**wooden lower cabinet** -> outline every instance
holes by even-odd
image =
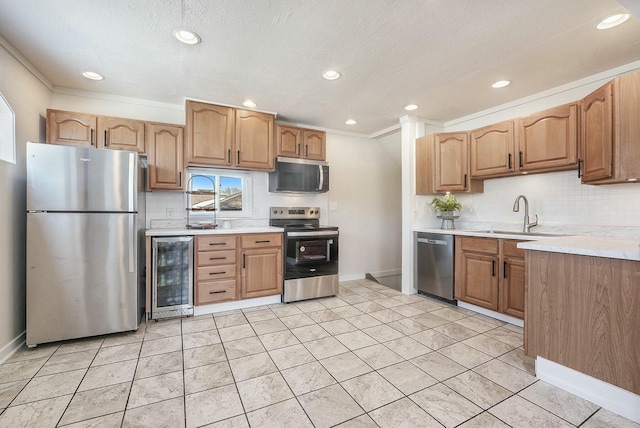
[[[200,305],[237,300],[237,268],[236,257],[237,239],[236,235],[203,235],[196,237],[196,251],[194,268],[195,274],[195,282],[194,299],[196,305]]]
[[[282,294],[283,284],[282,233],[268,233],[266,234],[255,234],[241,235],[241,288],[240,297],[244,299]]]
[[[524,315],[524,251],[517,248],[518,241],[492,238],[468,237],[457,236],[455,240],[455,299],[481,307],[522,319]]]

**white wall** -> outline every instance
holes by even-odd
[[[46,107],[50,104],[51,91],[29,71],[4,47],[2,42],[0,48],[0,90],[15,112],[16,144],[16,164],[0,161],[0,361],[24,339],[23,334],[26,327],[25,319],[26,235],[26,167],[25,159],[26,141],[44,141]]]

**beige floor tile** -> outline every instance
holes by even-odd
[[[513,392],[518,392],[536,381],[536,378],[510,365],[498,360],[492,360],[473,369],[477,373],[489,379],[507,389]]]
[[[334,379],[324,367],[319,363],[315,361],[310,363],[290,368],[282,371],[282,375],[295,395],[301,395],[312,391],[317,390],[336,383]]]
[[[485,334],[481,334],[468,339],[461,342],[493,357],[497,357],[510,351],[514,349],[512,346],[505,343],[489,337],[484,335]]]
[[[490,413],[511,426],[518,427],[542,427],[569,428],[573,426],[567,422],[517,395],[515,395],[510,398],[489,409]]]
[[[352,419],[364,413],[362,409],[340,385],[334,385],[299,396],[298,400],[316,428],[327,428],[348,420]]]
[[[350,332],[359,329],[347,321],[343,319],[339,319],[337,320],[328,321],[319,323],[320,326],[332,335],[335,335]]]
[[[18,427],[54,427],[64,412],[72,397],[72,394],[33,402],[7,408],[0,416],[0,426],[9,428]]]
[[[280,348],[291,346],[301,342],[288,330],[284,330],[286,331],[281,331],[257,336],[262,343],[265,349],[269,351]]]
[[[350,305],[345,305],[347,306],[343,306],[330,309],[342,318],[347,318],[360,315],[363,315],[364,313],[356,308]]]
[[[420,302],[412,303],[411,305],[420,309],[426,312],[432,312],[443,308],[448,307],[448,305],[444,303],[438,302],[434,300],[428,299],[426,299]]]
[[[234,359],[266,351],[266,350],[259,338],[255,336],[252,336],[247,338],[226,342],[223,345],[228,359]]]
[[[239,382],[237,382],[237,386],[245,411],[248,412],[268,406],[293,397],[293,394],[281,374],[277,372]]]
[[[316,360],[312,354],[308,351],[306,347],[301,344],[297,344],[289,347],[276,349],[276,350],[269,351],[269,354],[279,370],[282,370],[311,362]]]
[[[237,340],[248,337],[255,336],[256,334],[250,324],[242,324],[244,325],[239,325],[218,329],[219,336],[223,342]]]
[[[366,302],[369,300],[364,297],[360,295],[353,293],[354,294],[346,295],[340,295],[340,298],[344,301],[352,305],[354,305],[360,303]]]
[[[348,352],[348,349],[334,337],[330,336],[331,337],[327,337],[307,342],[304,345],[314,356],[318,360],[334,356],[343,353]]]
[[[14,363],[20,361],[34,360],[39,359],[51,357],[57,351],[60,346],[57,342],[52,344],[43,344],[33,348],[30,348],[24,345],[20,348],[4,362],[7,363]]]
[[[183,370],[183,366],[182,351],[176,351],[174,352],[149,357],[139,358],[134,379],[140,379]]]
[[[318,324],[291,329],[291,331],[297,338],[302,343],[311,341],[319,339],[330,336],[328,332],[318,325]]]
[[[174,336],[178,336],[182,334],[182,322],[174,322],[168,323],[168,321],[160,321],[157,323],[151,323],[146,332],[144,338],[145,341],[159,339]]]
[[[388,325],[384,324],[379,325],[362,329],[362,331],[379,342],[385,342],[403,337],[404,334]]]
[[[281,319],[279,320],[290,329],[292,328],[301,327],[317,323],[307,315],[303,313],[300,314],[294,315],[279,318]]]
[[[185,416],[184,401],[182,397],[178,397],[164,401],[154,403],[134,408],[130,408],[126,410],[122,426],[123,428],[128,427],[170,427],[181,428],[185,426]]]
[[[279,318],[287,317],[295,315],[299,315],[304,314],[297,306],[283,303],[268,306],[276,315]]]
[[[411,360],[411,362],[430,375],[440,381],[444,380],[457,375],[467,370],[466,368],[436,352],[431,352]]]
[[[232,314],[218,317],[214,317],[215,324],[218,329],[235,326],[241,325],[248,324],[248,321],[244,314],[239,313],[237,314]]]
[[[433,328],[433,330],[449,336],[457,341],[461,341],[472,337],[478,335],[478,332],[475,331],[462,326],[454,322],[438,326]]]
[[[440,348],[437,352],[458,363],[468,368],[473,368],[492,359],[492,357],[462,343],[457,343],[448,347]]]
[[[601,409],[580,427],[582,428],[600,428],[605,427],[628,428],[639,428],[640,424],[634,422],[605,409]]]
[[[414,339],[410,337],[405,336],[390,341],[384,342],[384,345],[395,352],[399,355],[406,359],[411,359],[424,354],[431,352],[432,350],[426,346],[420,343]]]
[[[472,371],[467,371],[445,381],[443,383],[472,402],[485,410],[502,401],[511,396],[513,393],[488,379],[483,377]]]
[[[55,356],[57,355],[52,356],[37,373],[36,376],[42,376],[74,370],[81,369],[85,369],[89,367],[96,356],[98,350],[93,350],[89,351],[86,351]],[[141,342],[137,344],[137,349],[140,350]],[[0,376],[0,381],[4,382],[3,376]],[[0,366],[0,371],[2,371],[4,364]],[[19,370],[16,374],[20,374]]]
[[[479,333],[483,333],[496,328],[496,324],[482,320],[472,316],[473,317],[464,318],[456,321],[454,323]]]
[[[458,343],[455,339],[438,332],[432,329],[430,329],[411,335],[410,337],[428,347],[435,350]]]
[[[267,352],[256,354],[228,361],[235,380],[237,382],[261,376],[275,372],[278,370],[270,356]]]
[[[199,331],[198,332],[183,334],[182,337],[183,349],[189,349],[203,346],[207,346],[216,344],[221,343],[221,340],[217,330],[213,330]],[[143,349],[144,351],[144,344]]]
[[[403,397],[403,394],[389,382],[376,372],[372,372],[341,382],[343,387],[365,411],[369,411],[387,404]]]
[[[494,416],[487,412],[483,412],[466,422],[459,426],[458,428],[510,428],[510,426],[501,421]]]
[[[303,301],[294,303],[294,305],[304,313],[308,313],[326,310],[325,306],[324,306],[320,303],[314,300],[306,300],[308,301]]]
[[[103,348],[99,350],[92,361],[91,366],[103,365],[121,362],[128,360],[137,360],[141,355],[141,349],[142,343],[137,342],[129,344],[115,346]],[[168,339],[170,340],[175,341],[180,341],[180,336]],[[151,341],[147,343],[155,343]],[[164,338],[159,340],[165,340]]]
[[[131,390],[127,405],[127,409],[139,407],[175,398],[179,398],[183,397],[185,393],[185,389],[183,385],[183,372],[174,372],[170,373],[134,381]],[[185,373],[185,377],[188,375]]]
[[[531,357],[525,355],[523,349],[515,349],[498,357],[498,359],[526,372],[531,375],[535,377],[535,359]]]
[[[422,390],[410,396],[412,400],[447,428],[454,427],[464,422],[482,412],[482,409],[474,404],[443,384],[437,384]]]
[[[404,316],[400,314],[389,309],[383,309],[383,310],[372,312],[369,315],[383,323],[387,323],[399,320],[404,318]]]
[[[0,409],[5,409],[22,390],[26,384],[31,381],[28,379],[24,379],[22,380],[9,382],[0,384]]]
[[[64,426],[64,428],[107,428],[134,427],[142,427],[142,425],[131,424],[127,424],[123,425],[123,421],[124,411],[114,413],[82,421]]]
[[[406,397],[386,405],[370,412],[369,415],[381,428],[440,428],[443,426],[430,415],[408,398]]]
[[[143,342],[142,348],[140,352],[140,356],[144,357],[178,351],[183,349],[182,344],[182,336],[173,336],[165,338],[147,341]],[[101,350],[98,354],[98,357],[100,354]]]
[[[376,304],[377,303],[386,308],[389,309],[400,306],[404,305],[404,303],[395,299],[391,297],[385,296],[387,298],[376,300]]]
[[[405,305],[402,305],[391,308],[394,311],[406,317],[411,317],[425,313],[424,311],[414,306],[407,304],[403,304]]]
[[[343,306],[347,306],[349,304],[337,297],[329,297],[327,298],[317,300],[324,306],[328,309],[332,309]]]
[[[250,428],[246,415],[242,415],[236,416],[217,422],[210,424],[208,424],[204,427],[209,428]]]
[[[243,311],[244,315],[249,323],[254,322],[277,318],[276,314],[268,308],[264,308],[259,310]]]
[[[186,334],[206,331],[213,330],[217,330],[217,325],[212,316],[204,319],[198,320],[190,320],[186,322],[183,319],[182,328],[182,334]]]
[[[113,413],[125,410],[127,400],[131,386],[131,382],[98,388],[76,393],[73,397],[60,421],[60,425],[64,425]]]
[[[54,355],[59,355],[77,352],[96,350],[100,348],[103,344],[105,339],[102,337],[98,337],[94,338],[80,339],[62,342],[59,346]]]
[[[523,333],[519,333],[514,331],[504,326],[486,332],[485,335],[494,339],[498,340],[514,347],[519,347],[523,345]]]
[[[517,394],[526,399],[575,425],[579,425],[583,422],[599,409],[599,406],[547,383],[543,381],[538,381]]]
[[[184,372],[185,393],[190,394],[235,383],[231,370],[227,361],[223,361],[190,369],[186,369]]]
[[[317,323],[341,319],[339,315],[329,309],[323,307],[323,310],[316,311],[307,313],[307,315]]]
[[[377,344],[372,346],[355,350],[354,353],[371,367],[376,370],[404,361],[404,358],[392,351],[388,348],[381,344]]]
[[[420,323],[410,318],[404,318],[399,320],[391,322],[386,325],[393,328],[406,335],[416,334],[427,329],[427,327]]]
[[[383,323],[375,318],[374,318],[367,314],[362,314],[364,315],[360,315],[353,317],[349,317],[345,319],[355,326],[360,329],[365,329],[370,327],[377,326]]]
[[[369,366],[356,355],[352,352],[346,352],[341,354],[320,360],[320,362],[331,374],[338,382],[340,382],[372,371],[372,368]]]
[[[78,388],[78,391],[85,391],[91,389],[133,381],[137,363],[137,360],[127,360],[120,362],[111,364],[96,366],[92,366],[86,373],[82,382]]]
[[[364,414],[335,426],[337,428],[378,428],[379,426],[366,414]]]
[[[399,390],[406,395],[412,394],[420,390],[430,386],[438,382],[438,381],[416,366],[408,361],[406,361],[378,370],[378,373],[394,385]]]
[[[244,413],[243,407],[235,385],[228,385],[192,394],[186,395],[184,400],[185,404],[186,426],[190,428],[198,427],[209,424],[240,415]]]
[[[19,405],[40,400],[52,398],[75,393],[77,388],[86,372],[86,368],[78,370],[32,378],[29,382],[15,398],[11,404],[13,406]]]
[[[313,425],[296,399],[290,399],[248,413],[247,417],[251,426],[256,427],[301,428],[309,427],[313,428]]]
[[[103,348],[106,347],[122,345],[134,343],[143,341],[146,332],[146,328],[143,323],[136,332],[127,332],[110,335],[106,336],[102,346]]]
[[[339,335],[333,336],[350,350],[360,349],[361,348],[374,345],[378,343],[376,340],[369,336],[365,333],[361,331],[353,331],[355,332],[344,333]]]
[[[414,316],[410,318],[428,328],[433,328],[445,324],[449,323],[450,321],[444,318],[439,317],[431,313],[425,313]]]
[[[184,368],[187,369],[222,361],[226,361],[226,355],[222,344],[218,344],[190,349],[183,351]]]
[[[386,307],[379,304],[379,303],[367,300],[367,301],[362,302],[357,304],[352,305],[364,313],[369,313],[378,311],[386,309]]]
[[[0,383],[4,383],[31,378],[42,369],[46,362],[50,361],[53,357],[50,358],[40,358],[1,364],[0,367]],[[84,368],[82,367],[73,367],[66,370],[72,370],[78,368]],[[51,374],[59,371],[54,371],[50,373],[42,373],[45,374]]]

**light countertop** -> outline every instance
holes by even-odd
[[[148,236],[187,236],[202,235],[225,234],[238,234],[261,233],[283,233],[284,229],[283,228],[267,226],[246,226],[244,227],[238,227],[227,229],[222,228],[206,229],[171,228],[159,228],[146,230],[145,235]]]

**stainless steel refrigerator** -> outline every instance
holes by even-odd
[[[27,252],[26,341],[28,346],[49,342],[92,336],[137,329],[144,311],[144,209],[145,173],[144,164],[136,152],[45,144],[27,142]]]

